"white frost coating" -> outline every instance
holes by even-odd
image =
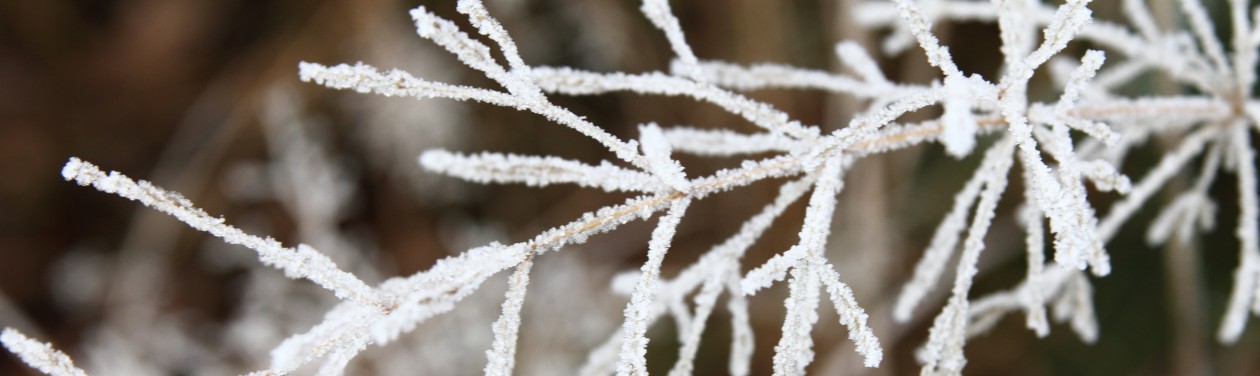
[[[807,170],[818,169],[829,156],[878,137],[880,128],[891,124],[898,117],[939,102],[943,99],[944,89],[934,88],[900,98],[884,106],[853,118],[847,127],[838,129],[827,136],[819,140],[817,145],[806,152],[803,167]]]
[[[642,172],[626,169],[604,161],[596,166],[552,156],[525,156],[487,152],[471,155],[466,155],[438,149],[426,151],[419,158],[420,165],[429,170],[478,183],[520,183],[530,186],[542,187],[554,184],[572,183],[583,187],[596,188],[607,191],[656,192],[666,189],[652,176]]]
[[[488,46],[462,32],[456,24],[429,12],[422,6],[410,11],[418,35],[432,41],[453,54],[464,64],[481,72],[514,93],[521,89],[520,82],[495,61]]]
[[[1260,26],[1258,26],[1253,28],[1253,29],[1249,36],[1249,41],[1252,48],[1260,47]],[[1252,20],[1260,20],[1260,9],[1252,9]]]
[[[930,88],[902,97],[886,105],[863,114],[851,120],[848,127],[836,131],[832,134],[841,140],[855,137],[868,137],[868,132],[888,124],[906,114],[937,103],[943,100],[946,94],[944,88]],[[973,83],[971,90],[976,91],[992,91],[992,87],[980,87]]]
[[[777,153],[788,152],[803,148],[806,144],[782,135],[767,133],[744,134],[724,129],[699,129],[682,125],[663,129],[664,134],[675,152],[704,156],[722,157],[761,153]]]
[[[1230,144],[1230,152],[1236,160],[1235,170],[1237,174],[1240,212],[1236,234],[1241,244],[1240,255],[1240,263],[1234,274],[1235,281],[1221,326],[1218,332],[1218,340],[1227,344],[1236,343],[1245,328],[1249,310],[1260,315],[1260,305],[1257,288],[1260,278],[1260,218],[1260,201],[1257,196],[1257,176],[1254,151],[1251,149],[1249,133],[1245,124],[1241,122],[1231,125]]]
[[[817,307],[822,276],[837,278],[826,283],[835,287],[841,284],[838,274],[819,274],[815,269],[826,265],[817,261],[823,259],[823,253],[836,203],[836,196],[843,188],[843,168],[846,157],[836,156],[826,162],[819,175],[799,236],[801,240],[797,245],[751,272],[741,283],[743,292],[747,293],[782,278],[783,267],[790,267],[790,272],[793,277],[789,283],[790,296],[785,300],[786,317],[782,327],[782,336],[775,350],[774,361],[775,374],[802,374],[814,356],[810,332],[817,319]],[[879,363],[879,357],[860,339],[855,339],[858,344],[858,352],[865,356],[867,364]],[[845,307],[841,313],[843,322],[853,320],[844,320],[842,316],[853,313]]]
[[[937,119],[922,122],[909,124],[893,123],[882,126],[880,130],[873,133],[867,141],[860,141],[850,147],[852,157],[857,158],[899,150],[916,145],[939,141],[941,125]],[[977,118],[977,122],[980,128],[978,133],[986,135],[999,133],[1006,130],[1000,117],[995,116],[985,116]]]
[[[891,85],[880,69],[878,64],[866,51],[861,45],[853,41],[842,41],[835,46],[835,53],[842,63],[849,67],[868,84]]]
[[[1036,200],[1034,201],[1048,218],[1054,237],[1055,260],[1062,265],[1082,269],[1086,267],[1095,249],[1101,249],[1101,243],[1094,234],[1094,228],[1086,228],[1091,224],[1080,219],[1092,216],[1092,212],[1081,212],[1080,208],[1088,203],[1077,201],[1083,199],[1066,190],[1043,160],[1032,133],[1034,128],[1023,114],[1018,111],[1018,105],[1003,99],[1003,115],[1011,127],[1011,133],[1018,145],[1019,157],[1022,167],[1028,171],[1028,184],[1032,185]],[[1094,272],[1104,276],[1108,270],[1105,264],[1094,264],[1095,268]]]
[[[926,53],[929,64],[940,69],[946,77],[962,74],[956,66],[948,49],[940,45],[938,39],[930,32],[931,24],[912,0],[894,0],[895,4],[909,31]]]
[[[1244,109],[1248,118],[1251,120],[1250,124],[1253,129],[1260,131],[1260,101],[1252,101],[1245,104]],[[1260,43],[1260,27],[1257,27],[1257,42]],[[1260,16],[1260,8],[1257,8],[1257,16]]]
[[[1146,240],[1149,245],[1156,246],[1164,244],[1175,233],[1178,242],[1182,244],[1188,244],[1193,238],[1194,231],[1196,227],[1207,230],[1213,227],[1216,210],[1215,205],[1210,198],[1197,191],[1188,191],[1181,194],[1163,209],[1157,217],[1153,220],[1146,234]]]
[[[189,201],[177,193],[164,190],[144,181],[137,182],[115,171],[104,173],[96,165],[71,157],[61,171],[63,178],[84,186],[90,185],[103,192],[114,194],[140,203],[146,206],[175,217],[193,228],[223,239],[226,243],[241,245],[257,252],[262,263],[284,271],[287,277],[307,279],[331,291],[339,298],[383,309],[394,303],[383,298],[357,277],[338,268],[334,262],[326,256],[305,245],[299,245],[296,249],[284,247],[272,238],[262,238],[244,233],[239,229],[226,224],[222,218],[212,217],[196,207]]]
[[[1123,0],[1122,3],[1124,14],[1137,31],[1145,38],[1149,40],[1154,40],[1160,37],[1160,32],[1151,10],[1147,5],[1145,0]]]
[[[291,336],[272,350],[270,370],[280,374],[289,373],[303,365],[339,349],[364,348],[370,341],[366,332],[369,321],[379,320],[384,315],[378,311],[366,309],[366,307],[342,303],[327,312],[323,321],[306,332]]]
[[[1074,273],[1066,280],[1064,290],[1055,302],[1053,309],[1054,320],[1061,322],[1068,321],[1072,328],[1085,343],[1095,343],[1098,336],[1098,328],[1092,302],[1092,288],[1086,276],[1082,273]]]
[[[1068,290],[1068,285],[1072,278],[1084,273],[1078,270],[1064,268],[1056,264],[1045,264],[1037,279],[1027,279],[1014,289],[996,293],[974,300],[969,304],[967,333],[968,339],[984,333],[993,327],[1002,316],[1009,312],[1024,309],[1028,315],[1040,314],[1041,317],[1035,320],[1045,320],[1045,311],[1044,302],[1048,299],[1056,300]],[[1025,215],[1033,215],[1038,213],[1026,210]],[[1034,320],[1032,316],[1027,320]],[[1039,330],[1031,327],[1035,331]]]
[[[341,64],[330,67],[315,63],[301,62],[299,66],[299,78],[305,82],[310,82],[336,89],[349,89],[361,93],[374,93],[389,97],[404,96],[420,99],[433,98],[447,98],[461,101],[470,100],[501,106],[510,107],[517,106],[516,101],[510,94],[492,90],[434,82],[417,78],[404,71],[394,70],[384,73],[367,64],[357,63],[353,65]]]
[[[972,112],[972,104],[975,100],[970,81],[961,75],[950,75],[945,78],[944,86],[945,92],[943,103],[944,110],[941,120],[943,129],[940,139],[945,148],[947,153],[956,158],[966,157],[974,147],[976,143],[975,139],[978,128],[975,117]]]
[[[749,312],[747,300],[743,294],[738,292],[738,276],[731,276],[726,285],[729,296],[727,308],[730,313],[732,342],[728,367],[732,376],[748,376],[754,348],[754,337],[749,318]]]
[[[762,289],[770,287],[774,283],[783,280],[787,275],[789,271],[805,254],[804,246],[796,245],[781,253],[774,256],[761,265],[748,272],[740,281],[741,293],[744,295],[751,295],[755,294]]]
[[[730,372],[734,375],[747,375],[752,349],[752,333],[747,320],[747,304],[739,287],[739,260],[747,250],[793,202],[797,201],[813,183],[813,179],[805,178],[783,184],[776,199],[755,216],[746,221],[735,235],[705,253],[701,260],[684,270],[669,285],[676,286],[672,296],[683,297],[698,283],[698,274],[708,273],[701,291],[695,299],[697,307],[694,321],[688,328],[689,333],[684,338],[679,358],[670,374],[690,374],[692,370],[704,326],[704,320],[711,312],[720,286],[732,294],[727,306],[732,313],[733,336],[731,349]]]
[[[470,22],[481,34],[489,37],[497,43],[512,69],[525,73],[529,67],[524,63],[514,42],[507,32],[498,21],[491,17],[480,0],[458,0],[456,10],[468,16]]]
[[[1100,70],[1093,81],[1093,85],[1086,90],[1095,98],[1100,98],[1105,95],[1100,95],[1105,90],[1113,90],[1123,85],[1136,79],[1142,74],[1148,71],[1151,67],[1149,63],[1138,60],[1125,60],[1120,62],[1111,64],[1105,69]]]
[[[332,352],[325,356],[324,363],[321,365],[317,374],[319,376],[340,376],[344,374],[346,367],[353,358],[359,353],[366,349],[368,342],[364,341],[355,343],[350,346],[341,346],[334,348]]]
[[[1181,244],[1190,244],[1197,226],[1205,232],[1215,227],[1215,218],[1217,211],[1216,204],[1209,196],[1208,190],[1218,173],[1222,158],[1220,143],[1212,145],[1203,159],[1203,164],[1192,188],[1180,194],[1169,204],[1160,213],[1152,222],[1147,232],[1146,241],[1152,245],[1160,245],[1167,241],[1169,237],[1175,234]]]
[[[648,248],[648,260],[641,268],[642,273],[625,311],[626,320],[623,329],[623,337],[617,368],[618,375],[647,375],[646,354],[648,340],[646,336],[649,318],[653,309],[653,302],[660,277],[660,267],[673,239],[677,226],[690,203],[690,199],[684,198],[673,202],[668,213],[661,218],[652,235]]]
[[[707,278],[694,299],[696,305],[694,318],[686,326],[686,331],[680,330],[682,346],[679,351],[679,359],[670,371],[670,376],[680,376],[691,375],[694,370],[694,361],[706,326],[706,322],[713,310],[718,297],[725,288],[724,284],[725,274],[729,274],[730,266],[739,266],[737,265],[725,264],[721,273],[715,272],[711,278]]]
[[[858,98],[892,98],[901,97],[926,88],[925,86],[910,84],[896,84],[886,81],[870,81],[865,76],[860,79],[825,71],[807,69],[788,65],[764,63],[746,66],[717,61],[703,61],[699,63],[703,73],[703,81],[735,90],[752,90],[768,88],[809,89],[823,90],[834,93],[852,95]],[[671,73],[678,74],[683,68],[680,62],[672,62]]]
[[[372,322],[368,330],[373,342],[382,344],[391,342],[403,333],[410,332],[420,323],[431,317],[450,311],[455,304],[471,294],[492,275],[517,265],[524,260],[531,247],[523,242],[506,247],[496,243],[466,251],[460,255],[443,259],[427,271],[405,278],[395,278],[383,283],[381,288],[401,296],[399,306],[381,319]]]
[[[655,176],[663,183],[680,192],[690,192],[690,185],[683,171],[683,166],[678,162],[670,158],[672,150],[670,140],[665,136],[660,127],[653,123],[639,126],[640,134],[640,145],[651,172]]]
[[[981,253],[985,247],[983,240],[989,229],[1002,193],[1005,189],[1008,182],[1007,176],[1013,163],[1012,158],[1000,158],[997,163],[978,172],[985,177],[985,186],[976,205],[975,212],[957,264],[957,271],[950,298],[946,306],[936,318],[930,333],[928,342],[923,349],[923,374],[960,374],[966,362],[963,352],[963,347],[966,341],[969,305],[968,295],[974,278],[978,271],[977,264]],[[1008,155],[1014,152],[1015,143],[1008,137],[999,141],[993,148],[999,154]]]
[[[773,257],[765,263],[750,271],[741,281],[741,289],[745,295],[750,295],[763,288],[768,287],[774,282],[783,280],[790,269],[799,266],[808,255],[822,253],[825,247],[826,239],[829,234],[836,204],[835,196],[843,189],[842,173],[843,157],[837,157],[827,161],[825,166],[818,174],[814,192],[811,196],[805,217],[805,222],[799,233],[800,242],[788,250]]]
[[[405,278],[392,278],[378,288],[384,293],[399,297],[397,308],[387,312],[357,304],[343,302],[328,312],[323,321],[307,332],[290,337],[272,351],[272,370],[278,373],[286,373],[316,359],[327,356],[336,359],[352,357],[371,343],[384,345],[396,339],[401,333],[410,331],[428,318],[450,311],[456,303],[467,297],[492,275],[523,262],[528,247],[524,244],[505,246],[494,243],[466,251],[459,255],[440,260],[430,269]]]
[[[716,105],[731,113],[742,117],[756,125],[776,133],[784,134],[799,139],[810,139],[818,135],[818,127],[807,127],[770,105],[711,85],[702,84],[688,79],[676,77],[656,72],[640,74],[629,74],[620,72],[608,73],[598,73],[567,68],[535,67],[533,73],[535,79],[543,91],[568,95],[590,95],[621,91],[645,94],[672,96],[685,96]]]
[[[290,337],[272,352],[272,369],[285,373],[315,359],[328,356],[331,362],[341,358],[349,359],[372,343],[385,344],[393,341],[399,334],[413,330],[417,325],[429,318],[453,309],[455,304],[473,292],[490,276],[520,262],[523,257],[523,245],[505,246],[493,244],[473,249],[456,256],[441,260],[430,270],[405,278],[394,278],[382,284],[381,289],[397,296],[401,296],[398,308],[386,313],[344,303],[329,312],[322,323],[306,333]]]
[[[1056,105],[1056,109],[1063,113],[1074,107],[1089,83],[1098,72],[1105,60],[1105,55],[1102,51],[1094,50],[1088,50],[1081,60],[1081,64],[1074,70],[1069,80],[1065,86],[1064,92]]]
[[[646,165],[636,151],[637,145],[633,142],[624,142],[590,122],[566,109],[544,101],[533,101],[497,91],[428,81],[416,78],[406,72],[395,70],[383,74],[373,67],[359,62],[352,66],[343,64],[331,67],[313,63],[301,62],[298,67],[301,80],[337,89],[351,89],[361,93],[374,93],[387,96],[406,96],[420,99],[429,98],[447,98],[457,100],[470,100],[532,112],[573,129],[599,142],[612,151],[621,159],[641,167]]]
[[[679,351],[679,359],[671,370],[671,375],[689,375],[693,371],[695,358],[705,326],[705,321],[712,311],[718,295],[724,290],[733,294],[727,306],[732,312],[733,337],[730,370],[731,374],[744,375],[748,373],[747,366],[752,349],[751,328],[747,327],[747,304],[743,298],[743,293],[737,289],[739,277],[739,260],[747,250],[770,226],[774,220],[790,205],[801,197],[813,183],[813,179],[805,178],[790,182],[781,187],[778,197],[758,214],[746,221],[735,235],[706,252],[701,259],[684,270],[675,278],[664,285],[658,294],[658,299],[672,299],[680,304],[697,285],[702,285],[694,300],[696,305],[694,317],[688,325],[679,325],[682,345]],[[624,283],[620,277],[614,280],[614,289]]]
[[[1102,247],[1102,239],[1097,236],[1097,221],[1094,211],[1087,200],[1084,176],[1080,169],[1081,162],[1076,154],[1068,127],[1060,123],[1052,123],[1048,128],[1044,127],[1035,128],[1034,138],[1050,156],[1059,161],[1055,176],[1061,184],[1056,188],[1060,191],[1057,205],[1063,205],[1056,215],[1050,215],[1052,230],[1056,231],[1055,243],[1056,247],[1056,262],[1063,262],[1066,254],[1068,259],[1079,258],[1086,261],[1096,275],[1106,275],[1110,269],[1109,260]],[[1036,176],[1027,175],[1026,180],[1036,179]],[[1027,158],[1027,154],[1021,154],[1021,158]],[[1106,163],[1104,160],[1096,163]]]
[[[1190,159],[1201,152],[1207,143],[1217,136],[1219,131],[1214,128],[1203,128],[1187,136],[1175,150],[1165,154],[1161,161],[1144,176],[1121,201],[1113,205],[1108,213],[1100,222],[1098,226],[1099,236],[1103,239],[1111,239],[1125,222],[1170,179],[1177,174]]]
[[[643,0],[640,10],[653,25],[664,32],[672,49],[682,64],[682,76],[694,79],[700,79],[702,71],[698,65],[698,60],[691,48],[686,41],[678,19],[674,15],[667,0]]]
[[[815,270],[829,295],[838,314],[840,323],[849,329],[848,338],[855,343],[856,352],[864,357],[864,367],[878,367],[883,357],[883,351],[878,339],[867,323],[868,316],[858,304],[851,289],[840,280],[840,276],[826,260],[819,257],[814,257],[812,262],[818,264]]]
[[[1073,179],[1080,175],[1071,171],[1071,163],[1065,164],[1067,181],[1059,181],[1045,163],[1033,137],[1034,126],[1029,123],[1029,115],[1024,111],[1028,107],[1025,97],[1027,85],[1035,69],[1065,47],[1090,20],[1090,11],[1085,7],[1086,1],[1070,1],[1058,8],[1044,32],[1044,41],[1038,48],[1017,64],[1007,67],[1008,71],[1001,81],[1003,95],[994,97],[1019,147],[1019,158],[1023,167],[1030,172],[1028,183],[1033,186],[1037,204],[1050,220],[1050,227],[1054,234],[1055,260],[1064,265],[1080,268],[1091,267],[1096,275],[1106,275],[1110,269],[1102,244],[1095,232],[1093,211],[1083,196],[1083,189]],[[1070,139],[1058,141],[1058,146],[1051,152],[1061,156],[1072,156]],[[1065,134],[1066,130],[1055,132]]]
[[[497,376],[506,376],[511,375],[515,364],[515,357],[521,320],[520,315],[530,278],[529,274],[533,264],[532,257],[527,257],[527,259],[518,265],[515,272],[509,277],[509,285],[505,300],[501,306],[502,312],[500,317],[492,326],[495,336],[491,350],[487,351],[487,364],[484,371],[486,375]]]
[[[494,78],[514,94],[526,99],[543,101],[542,93],[532,80],[529,66],[525,64],[521,58],[516,45],[510,36],[498,21],[491,17],[480,0],[460,0],[457,4],[457,10],[461,13],[465,14],[482,35],[488,36],[498,44],[511,69],[500,78]],[[418,26],[421,18],[416,18]]]
[[[806,367],[814,360],[813,344],[811,332],[818,319],[817,308],[820,298],[819,290],[820,286],[819,275],[811,270],[814,265],[802,261],[802,264],[791,269],[792,278],[788,281],[789,295],[785,301],[785,313],[780,340],[776,346],[773,361],[774,374],[779,376],[794,375],[804,375]]]
[[[1201,47],[1211,60],[1214,74],[1223,74],[1230,70],[1225,55],[1224,48],[1215,34],[1215,26],[1209,17],[1200,0],[1180,0],[1179,3],[1191,29]]]
[[[949,259],[957,247],[961,232],[965,227],[969,211],[979,197],[982,188],[991,177],[989,172],[1004,159],[1011,158],[999,148],[991,147],[985,154],[980,166],[964,186],[955,196],[953,205],[950,211],[938,226],[923,256],[916,265],[912,279],[902,289],[894,305],[893,318],[899,322],[906,322],[910,320],[914,309],[937,284]]]
[[[53,376],[87,376],[84,371],[76,367],[70,357],[48,344],[31,339],[15,329],[6,327],[0,335],[0,342],[12,353],[18,356],[23,362],[45,374]]]
[[[1083,93],[1088,90],[1088,86],[1102,65],[1105,59],[1104,55],[1101,51],[1088,50],[1066,84],[1062,95],[1053,110],[1055,121],[1062,122],[1068,126],[1086,133],[1102,142],[1108,146],[1116,146],[1120,140],[1120,134],[1114,131],[1110,127],[1103,123],[1071,116],[1068,112],[1075,108]]]
[[[1012,67],[1002,81],[1026,82],[1032,76],[1033,70],[1046,62],[1057,53],[1065,48],[1068,42],[1072,41],[1076,36],[1091,20],[1091,10],[1086,7],[1090,0],[1068,0],[1057,9],[1051,21],[1043,30],[1043,42],[1038,48],[1028,55],[1022,63],[1022,67]]]
[[[1253,34],[1258,33],[1253,27],[1248,13],[1249,9],[1253,14],[1260,14],[1257,10],[1252,8],[1248,1],[1229,0],[1230,17],[1232,29],[1233,64],[1234,82],[1234,94],[1239,98],[1250,98],[1252,94],[1252,88],[1256,80],[1255,70],[1260,59],[1256,50],[1255,43],[1252,39]]]
[[[1044,228],[1043,215],[1031,206],[1026,204],[1018,214],[1026,233],[1026,241],[1027,273],[1026,280],[1029,285],[1042,285],[1045,272],[1044,239]],[[1039,288],[1031,288],[1026,295],[1026,326],[1036,333],[1038,337],[1044,338],[1049,334],[1050,328],[1047,320],[1045,306],[1045,296]],[[1025,197],[1030,199],[1032,193],[1025,189]]]
[[[1148,40],[1141,36],[1132,34],[1127,27],[1100,20],[1094,20],[1079,30],[1078,39],[1090,41],[1156,68],[1188,84],[1206,92],[1216,91],[1221,84],[1218,73],[1200,55],[1190,38],[1181,38],[1182,33],[1168,33],[1166,37],[1155,40]],[[940,1],[933,15],[940,19],[950,19],[960,21],[992,21],[998,18],[1000,12],[988,3],[971,1]],[[859,7],[857,20],[867,25],[886,25],[897,20],[897,11],[892,4],[873,1],[866,2]],[[1039,25],[1047,25],[1059,18],[1056,9],[1046,5],[1036,4],[1028,9],[1029,21]]]
[[[622,337],[619,335],[614,335],[608,340],[591,350],[582,366],[578,369],[577,374],[584,376],[605,376],[614,373]]]
[[[1114,191],[1123,194],[1128,194],[1132,189],[1132,184],[1129,178],[1118,171],[1114,165],[1106,161],[1100,160],[1079,162],[1077,167],[1080,168],[1080,173],[1091,182],[1093,183],[1098,190],[1105,192]]]
[[[1008,67],[1015,66],[1027,55],[1035,43],[1034,36],[1036,25],[1028,19],[1028,8],[1035,5],[1035,1],[1021,0],[994,2],[998,12],[997,23],[1000,31],[1001,49],[1004,65]]]
[[[1172,97],[1115,98],[1084,103],[1071,110],[1070,114],[1077,117],[1103,121],[1178,120],[1197,122],[1223,120],[1231,117],[1232,110],[1229,104],[1217,98],[1189,96],[1174,96]]]

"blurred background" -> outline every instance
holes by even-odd
[[[427,269],[436,260],[491,241],[516,242],[628,196],[565,186],[538,188],[470,184],[421,171],[414,158],[427,148],[560,156],[592,163],[611,158],[600,145],[538,116],[476,103],[380,97],[327,89],[297,80],[298,61],[332,64],[362,61],[385,69],[399,67],[427,79],[499,89],[416,33],[406,12],[420,2],[394,1],[0,0],[0,326],[14,326],[73,355],[80,366],[102,374],[232,374],[267,368],[267,352],[285,337],[309,329],[336,300],[328,293],[259,265],[251,250],[227,245],[135,203],[63,181],[58,171],[71,155],[181,193],[206,211],[254,234],[273,236],[287,245],[310,243],[371,283]],[[1116,269],[1110,277],[1093,280],[1101,338],[1091,346],[1059,324],[1045,340],[1024,328],[1022,315],[1009,316],[992,332],[967,344],[968,375],[1260,374],[1260,332],[1253,326],[1236,346],[1220,346],[1213,339],[1237,266],[1234,177],[1224,174],[1213,189],[1221,201],[1215,234],[1181,245],[1150,249],[1142,240],[1147,220],[1138,219],[1108,247]],[[917,374],[913,352],[923,342],[943,295],[908,324],[893,324],[888,307],[978,159],[951,159],[935,144],[861,160],[848,175],[828,254],[869,314],[889,356],[876,374]],[[721,3],[671,2],[698,57],[744,64],[770,62],[839,71],[832,46],[845,38],[865,44],[894,82],[928,83],[938,77],[917,50],[890,56],[877,52],[882,31],[862,30],[849,21],[854,0],[773,2],[735,0]],[[519,374],[570,374],[594,347],[616,332],[626,298],[614,295],[607,285],[615,273],[639,268],[652,223],[637,222],[540,260],[525,305]],[[527,63],[606,71],[666,71],[672,54],[664,37],[639,14],[637,1],[489,0],[486,5],[514,36]],[[456,309],[388,347],[373,347],[350,366],[350,374],[480,374],[505,286],[502,275]],[[616,94],[553,100],[623,138],[635,138],[642,122],[753,131],[753,125],[711,106],[685,99]],[[777,184],[764,182],[697,202],[683,222],[664,270],[668,277],[727,236],[774,195]],[[989,239],[973,298],[1013,287],[1024,278],[1023,238],[1013,218],[1020,196],[1007,194]],[[827,132],[846,123],[861,103],[814,91],[765,90],[749,94]],[[964,70],[992,77],[1001,62],[995,25],[963,23],[935,28]],[[821,309],[813,374],[843,374],[857,371],[847,334],[828,309]],[[752,299],[757,342],[753,374],[770,374],[770,355],[779,336],[784,288],[780,285]],[[794,244],[805,206],[798,202],[751,251],[744,265],[755,265]],[[699,375],[725,373],[729,318],[721,311],[712,318],[696,367]],[[649,359],[658,374],[669,369],[678,347],[673,323],[665,319],[652,328]],[[679,157],[691,177],[738,165],[737,159]],[[1162,153],[1159,139],[1126,160],[1125,172],[1143,172]],[[430,1],[423,5],[470,30],[449,1]],[[0,356],[0,375],[34,373],[7,353]],[[1120,20],[1118,1],[1094,4],[1099,18]],[[1146,93],[1180,90],[1151,76]],[[1167,26],[1179,23],[1168,4],[1156,2]],[[1100,213],[1116,197],[1096,193]],[[1218,29],[1228,31],[1227,17],[1217,13]],[[907,121],[938,116],[930,109]]]

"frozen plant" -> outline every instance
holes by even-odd
[[[480,246],[438,262],[431,269],[370,286],[310,246],[286,247],[269,238],[250,235],[198,209],[177,194],[73,158],[62,169],[64,178],[139,202],[257,253],[264,263],[325,288],[342,301],[319,324],[276,345],[264,374],[284,374],[320,360],[320,374],[338,374],[370,344],[387,345],[433,317],[447,312],[493,275],[512,269],[483,372],[498,375],[514,372],[522,308],[536,260],[632,221],[657,217],[642,268],[611,280],[612,290],[629,296],[622,326],[589,354],[580,374],[646,375],[648,328],[668,315],[679,330],[681,346],[670,374],[691,374],[705,326],[723,293],[731,316],[730,374],[749,375],[754,343],[747,298],[777,283],[786,283],[785,316],[772,362],[775,375],[802,375],[815,359],[813,333],[825,293],[866,367],[879,367],[885,353],[864,309],[834,266],[846,260],[829,258],[827,240],[848,170],[860,158],[938,142],[954,158],[979,154],[981,162],[955,199],[896,301],[893,316],[908,321],[942,280],[951,259],[957,258],[947,297],[919,354],[923,374],[961,374],[966,364],[964,344],[1008,313],[1024,312],[1027,326],[1039,336],[1048,335],[1050,318],[1066,322],[1087,343],[1098,338],[1089,275],[1105,277],[1113,266],[1104,245],[1168,181],[1199,155],[1203,165],[1190,188],[1167,206],[1151,226],[1151,243],[1163,242],[1171,232],[1184,239],[1213,223],[1215,204],[1206,191],[1222,168],[1238,175],[1240,262],[1218,339],[1227,344],[1238,340],[1250,314],[1260,314],[1260,244],[1255,160],[1250,131],[1260,126],[1260,103],[1252,98],[1260,33],[1246,0],[1229,0],[1232,30],[1228,48],[1213,36],[1213,24],[1197,0],[1180,1],[1191,31],[1160,31],[1143,0],[1124,1],[1131,27],[1093,19],[1086,0],[1071,0],[1053,7],[1034,0],[993,1],[905,0],[862,2],[853,18],[873,28],[893,28],[883,43],[884,52],[896,53],[917,44],[941,75],[928,86],[890,82],[870,55],[855,42],[837,42],[836,57],[856,74],[839,74],[775,64],[744,66],[698,58],[666,0],[644,0],[641,13],[666,36],[676,58],[668,70],[644,73],[602,72],[528,65],[505,29],[478,0],[460,0],[456,8],[501,54],[447,20],[422,7],[410,11],[418,32],[502,87],[482,88],[437,82],[360,63],[330,66],[303,62],[299,67],[300,79],[329,87],[390,96],[468,100],[535,113],[604,145],[612,159],[596,165],[556,157],[427,150],[417,158],[424,169],[480,183],[567,184],[635,194],[622,204],[605,207],[521,242]],[[716,106],[761,128],[754,134],[649,123],[640,125],[637,139],[625,140],[548,98],[554,95],[595,95],[613,92],[687,97]],[[732,234],[674,276],[662,272],[678,225],[694,201],[764,180],[781,181],[777,197]],[[1023,190],[1018,220],[1026,234],[1027,279],[1010,290],[977,299],[969,295],[997,208],[1014,176]],[[766,88],[815,89],[863,99],[866,108],[843,127],[828,133],[738,92]],[[940,21],[990,21],[1000,29],[1002,68],[995,78],[962,71],[930,28]],[[808,196],[799,242],[759,265],[744,265],[745,253],[789,205]],[[1181,140],[1135,183],[1118,171],[1128,152],[1157,135]],[[78,372],[63,355],[6,330],[6,347],[51,375]],[[1151,71],[1203,94],[1135,98],[1118,95],[1115,89]],[[741,165],[705,176],[690,176],[674,154],[745,158]],[[1035,74],[1050,71],[1061,94],[1052,103],[1029,100]],[[1088,198],[1089,187],[1124,196],[1100,217]],[[898,122],[904,115],[939,106],[938,119],[915,123]],[[1101,48],[1073,58],[1063,51],[1077,39]]]

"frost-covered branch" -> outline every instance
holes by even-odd
[[[71,158],[62,169],[62,177],[83,186],[90,185],[100,191],[120,196],[173,216],[198,230],[212,234],[230,244],[238,244],[256,251],[263,262],[284,271],[288,277],[308,279],[333,292],[337,297],[384,310],[391,309],[394,304],[391,300],[378,294],[358,278],[342,270],[328,257],[305,245],[299,245],[296,249],[284,247],[272,238],[262,238],[247,234],[237,228],[227,225],[223,219],[210,216],[177,193],[164,190],[144,181],[137,182],[115,171],[105,173],[94,165],[76,158]]]
[[[76,367],[70,357],[48,344],[39,342],[29,338],[17,330],[5,327],[0,335],[0,342],[8,350],[21,358],[23,362],[45,374],[52,376],[87,376],[84,371]]]

